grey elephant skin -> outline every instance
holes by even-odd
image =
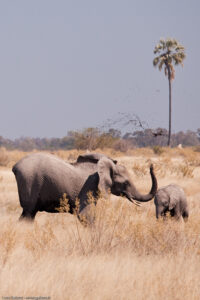
[[[188,206],[186,196],[183,190],[180,186],[174,184],[170,184],[170,185],[160,188],[156,193],[155,197],[154,202],[156,209],[156,217],[158,218],[161,216],[165,217],[167,212],[170,212],[170,215],[178,220],[179,220],[182,216],[185,221],[187,221],[189,214]]]
[[[110,158],[98,153],[93,153],[79,156],[75,163],[68,163],[54,155],[43,153],[34,153],[23,158],[14,165],[13,170],[16,178],[20,203],[23,210],[20,219],[24,218],[33,220],[38,211],[54,212],[58,212],[57,208],[60,206],[60,199],[66,194],[69,206],[69,213],[73,213],[75,206],[76,199],[78,198],[80,202],[79,214],[88,204],[88,192],[91,192],[94,198],[97,199],[100,192],[106,192],[111,191],[112,194],[119,196],[124,196],[131,201],[138,200],[136,201],[145,202],[151,200],[155,195],[157,188],[157,181],[153,170],[153,166],[149,167],[152,180],[152,187],[149,194],[143,195],[138,192],[134,185],[126,168]]]

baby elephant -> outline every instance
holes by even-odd
[[[173,184],[169,185],[161,188],[157,191],[155,196],[154,203],[156,207],[156,217],[158,218],[161,216],[165,216],[167,211],[169,211],[171,216],[176,218],[177,220],[181,218],[181,216],[183,217],[184,221],[186,221],[189,215],[187,200],[184,192],[182,188],[177,185]]]

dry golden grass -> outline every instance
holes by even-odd
[[[152,200],[138,208],[121,197],[110,196],[111,199],[99,199],[97,206],[93,212],[96,216],[95,223],[91,226],[85,227],[81,225],[75,216],[62,213],[58,214],[38,213],[34,223],[17,222],[21,213],[14,176],[11,171],[11,164],[26,154],[18,151],[3,153],[9,159],[0,170],[0,201],[1,205],[0,218],[0,296],[5,297],[50,297],[57,300],[70,299],[174,299],[200,299],[200,169],[199,164],[200,154],[190,149],[167,149],[160,155],[155,155],[151,149],[138,149],[126,155],[108,150],[104,152],[108,155],[116,158],[128,168],[138,189],[142,192],[147,192],[150,188],[151,182],[148,169],[150,161],[154,163],[159,186],[171,183],[176,183],[182,186],[187,194],[190,210],[190,216],[187,223],[173,221],[169,218],[165,221],[155,219],[155,208]],[[67,160],[74,160],[81,151],[60,151],[56,154]]]

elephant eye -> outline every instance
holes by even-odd
[[[126,180],[124,183],[125,186],[128,186],[129,184],[128,180],[127,182]]]

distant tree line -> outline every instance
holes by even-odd
[[[111,128],[106,132],[101,131],[97,128],[88,128],[80,131],[69,131],[66,136],[59,138],[37,138],[23,137],[12,140],[4,138],[0,135],[0,147],[4,147],[9,150],[13,150],[16,149],[25,151],[38,150],[60,150],[58,149],[69,150],[74,149],[91,150],[107,148],[112,148],[116,150],[124,151],[124,152],[131,148],[138,147],[138,148],[142,147],[167,146],[168,131],[162,128],[158,128],[155,130],[149,129],[139,130],[122,134],[122,131]],[[183,146],[200,146],[200,127],[196,132],[189,130],[185,132],[181,131],[171,135],[171,146],[175,147],[181,144]]]

